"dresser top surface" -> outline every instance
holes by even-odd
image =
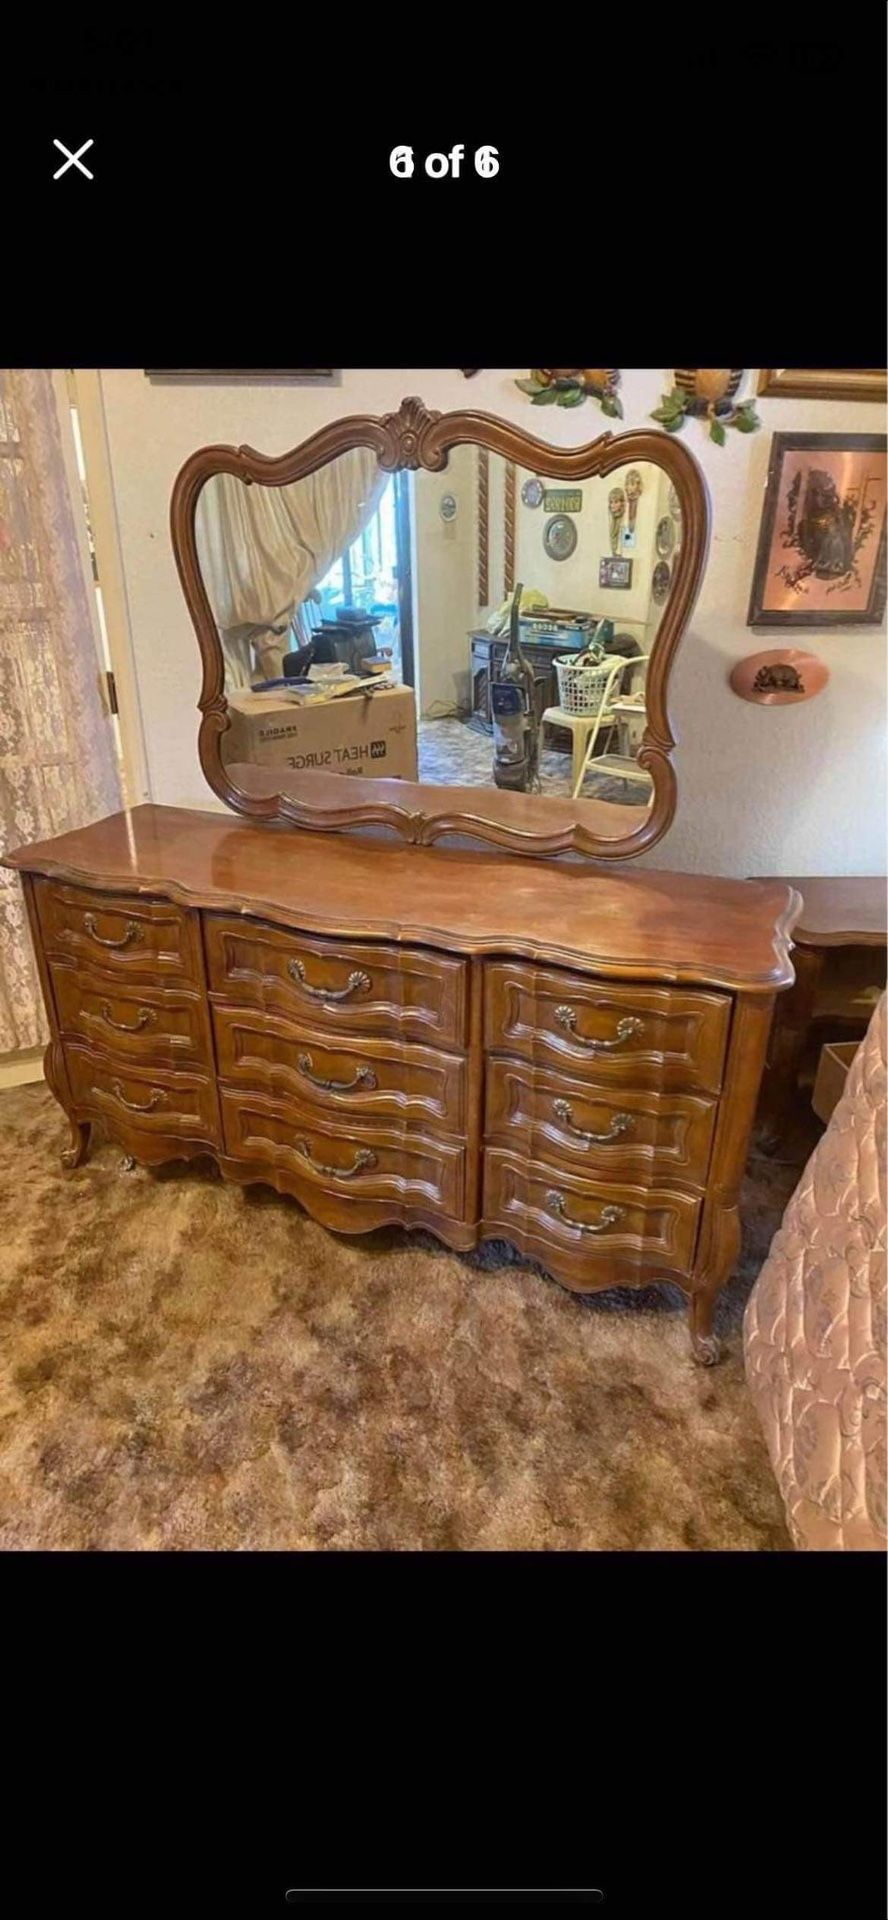
[[[799,892],[803,900],[802,912],[796,925],[794,937],[797,945],[831,946],[856,945],[885,946],[888,941],[888,889],[884,876],[786,876],[784,883]]]
[[[789,936],[800,902],[784,881],[716,879],[647,869],[556,863],[484,851],[398,845],[355,835],[315,834],[283,826],[247,823],[218,813],[143,805],[87,827],[7,854],[3,865],[98,889],[165,896],[184,906],[238,911],[316,932],[423,944],[468,954],[496,952],[603,972],[617,978],[639,977],[769,992],[792,981]]]

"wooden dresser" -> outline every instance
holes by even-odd
[[[707,1365],[717,1358],[711,1311],[738,1251],[737,1199],[777,990],[792,982],[788,937],[799,899],[786,885],[556,862],[239,822],[222,815],[146,806],[7,856],[22,874],[51,1029],[46,1075],[72,1126],[65,1164],[78,1166],[96,1120],[135,1158],[149,1165],[209,1152],[230,1179],[267,1182],[292,1195],[328,1228],[359,1233],[388,1222],[425,1227],[458,1250],[487,1237],[504,1237],[574,1291],[669,1280],[688,1292],[693,1353]]]

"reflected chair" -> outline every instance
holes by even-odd
[[[615,724],[612,703],[622,684],[624,675],[639,667],[645,666],[648,656],[641,655],[629,660],[624,655],[613,655],[595,667],[578,667],[568,662],[556,662],[562,704],[546,708],[541,716],[542,729],[547,725],[570,731],[572,740],[571,790],[574,798],[579,793],[588,764],[603,733],[611,731]]]
[[[603,727],[615,727],[618,718],[617,707],[622,691],[622,674],[630,676],[630,693],[643,686],[649,655],[640,655],[628,661],[623,660],[618,663],[616,673],[612,673],[603,694],[601,707],[587,736],[578,771],[575,775],[572,790],[572,798],[579,798],[586,775],[591,771],[602,776],[652,788],[651,775],[630,755],[608,752],[596,754],[596,745]],[[639,710],[643,715],[643,705]]]

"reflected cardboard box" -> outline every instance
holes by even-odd
[[[416,703],[413,690],[404,686],[303,704],[276,693],[264,694],[244,692],[228,696],[230,727],[221,739],[223,761],[307,771],[316,770],[365,777],[418,779]]]

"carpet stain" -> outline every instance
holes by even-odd
[[[752,1160],[744,1192],[744,1253],[717,1311],[727,1359],[711,1374],[691,1364],[683,1298],[673,1289],[574,1297],[501,1242],[456,1256],[425,1234],[386,1229],[351,1241],[325,1232],[291,1200],[225,1183],[210,1161],[123,1173],[120,1148],[97,1139],[83,1168],[66,1175],[57,1159],[66,1132],[48,1088],[39,1084],[0,1095],[0,1547],[15,1550],[351,1549],[402,1550],[788,1550],[782,1507],[742,1372],[741,1311],[813,1140],[803,1140],[791,1165]]]

